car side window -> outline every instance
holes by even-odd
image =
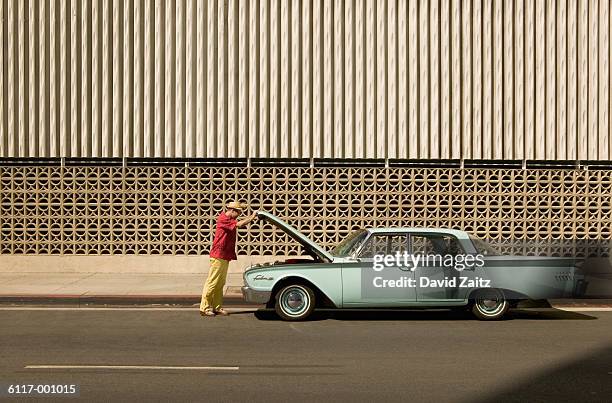
[[[376,255],[395,255],[397,251],[401,254],[408,251],[408,237],[404,234],[373,234],[364,246],[359,255],[360,258],[372,258]]]
[[[464,253],[458,239],[451,235],[439,234],[420,234],[411,236],[412,246],[412,254],[428,255],[432,254],[439,255],[450,255],[455,256]]]

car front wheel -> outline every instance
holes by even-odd
[[[299,284],[294,284],[283,287],[276,295],[275,311],[283,320],[292,321],[298,321],[306,319],[313,312],[315,305],[315,296],[313,291],[307,286]]]
[[[502,291],[495,289],[491,289],[477,295],[472,304],[472,313],[480,320],[499,320],[505,315],[509,307],[509,302],[506,300]]]

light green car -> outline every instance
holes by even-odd
[[[416,228],[382,228],[362,229],[355,231],[333,249],[329,251],[316,244],[293,227],[270,213],[258,212],[258,218],[277,226],[301,245],[309,258],[291,259],[282,262],[253,265],[245,270],[242,290],[245,300],[252,303],[266,304],[268,308],[274,308],[281,319],[293,321],[307,319],[316,308],[352,309],[373,308],[469,308],[477,318],[484,320],[501,319],[509,308],[522,300],[572,297],[584,292],[586,285],[573,259],[565,258],[501,256],[485,242],[459,230]]]

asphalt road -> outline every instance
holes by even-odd
[[[509,320],[498,322],[478,322],[460,313],[442,312],[357,312],[328,314],[303,324],[282,322],[265,313],[241,312],[228,317],[201,318],[196,310],[0,310],[0,383],[79,384],[81,401],[313,401],[418,401],[439,402],[610,401],[612,397],[612,312],[515,312]],[[114,368],[25,368],[34,365],[98,366],[107,365]],[[156,368],[186,366],[215,368]],[[76,401],[63,396],[52,400]]]

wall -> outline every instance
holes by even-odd
[[[216,218],[228,201],[238,198],[249,203],[252,208],[269,211],[284,219],[322,246],[330,249],[355,229],[373,227],[443,227],[461,229],[505,247],[527,247],[522,253],[553,254],[591,254],[584,248],[607,249],[612,238],[612,170],[401,168],[338,168],[246,167],[226,168],[196,167],[0,167],[0,254],[77,256],[94,255],[164,255],[201,256],[209,253]],[[245,256],[274,256],[297,255],[301,253],[299,245],[270,224],[258,220],[239,232],[238,253]],[[578,251],[565,251],[565,244],[579,247]]]
[[[0,157],[316,157],[357,158],[419,158],[607,160],[612,157],[610,134],[610,3],[606,0],[581,1],[337,0],[333,1],[223,0],[206,1],[118,0],[0,0]]]

